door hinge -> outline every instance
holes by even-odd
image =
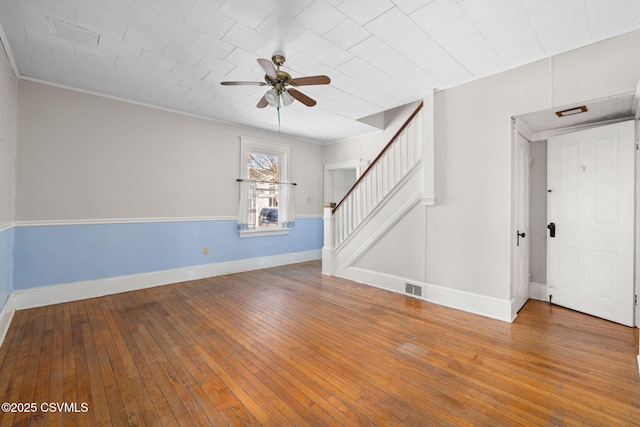
[[[638,305],[638,295],[634,295],[634,304],[637,305]]]

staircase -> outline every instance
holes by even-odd
[[[329,275],[338,275],[353,264],[416,204],[423,198],[423,103],[420,103],[413,113],[338,204],[325,204],[324,227],[324,246],[322,252],[322,273]]]

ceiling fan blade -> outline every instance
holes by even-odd
[[[264,70],[268,76],[275,78],[277,78],[277,71],[272,62],[266,59],[259,58],[261,59],[257,59],[257,61]]]
[[[288,89],[288,92],[291,96],[305,105],[309,107],[316,105],[316,101],[304,94],[294,89]]]
[[[268,102],[265,97],[266,96],[262,96],[262,97],[259,101],[256,106],[258,108],[265,108],[267,105],[268,107]]]
[[[330,78],[324,75],[320,75],[316,76],[311,76],[307,77],[295,78],[290,81],[293,86],[314,85],[322,85],[330,83]]]
[[[239,81],[224,81],[226,82],[221,82],[221,85],[246,85],[259,86],[263,86],[267,84],[263,82],[259,82]]]

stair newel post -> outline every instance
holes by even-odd
[[[335,245],[334,238],[334,218],[333,211],[337,204],[333,202],[326,202],[324,205],[324,213],[323,217],[324,221],[324,241],[322,251],[322,274],[329,275],[333,275],[333,253]]]

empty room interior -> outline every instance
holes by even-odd
[[[0,0],[0,425],[311,425],[505,426],[520,425],[640,425],[640,406],[638,152],[640,108],[640,1],[636,0],[82,0]]]

